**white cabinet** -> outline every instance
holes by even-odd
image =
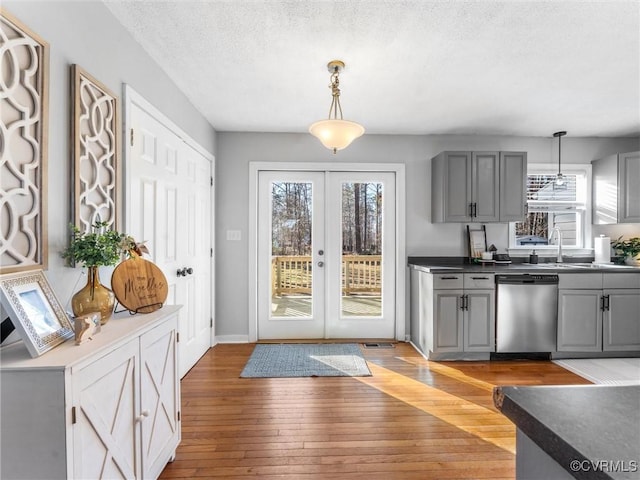
[[[121,314],[112,318],[90,342],[77,346],[71,340],[40,357],[31,360],[22,343],[1,349],[2,402],[1,478],[73,478],[78,479],[157,478],[166,464],[173,456],[180,440],[180,394],[177,355],[178,306],[166,306],[150,314],[133,316]]]
[[[522,220],[525,215],[527,156],[526,152],[443,152],[432,159],[432,222],[505,222]]]
[[[600,352],[619,351],[636,352],[640,350],[640,274],[632,273],[590,273],[586,274],[560,274],[558,313],[558,352]]]
[[[412,269],[411,279],[412,283],[411,314],[411,336],[413,343],[431,359],[489,358],[489,352],[495,351],[495,290],[493,273],[484,274],[462,273],[431,274]]]
[[[614,155],[601,159],[592,161],[592,200],[593,224],[640,223],[640,190],[638,186],[640,182],[640,151]]]

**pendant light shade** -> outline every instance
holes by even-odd
[[[309,132],[314,136],[318,138],[325,147],[331,149],[334,153],[345,148],[364,133],[364,127],[355,122],[344,120],[340,102],[339,74],[344,69],[345,63],[339,60],[335,60],[328,63],[327,67],[331,74],[330,78],[332,93],[332,101],[330,107],[328,119],[319,121],[312,124],[309,128]]]
[[[364,134],[365,129],[360,124],[346,120],[336,119],[328,119],[313,123],[309,128],[309,132],[314,136],[318,138],[325,147],[334,151],[334,153],[347,147],[357,138]]]
[[[564,186],[566,181],[561,171],[561,138],[568,133],[565,131],[561,131],[553,134],[553,136],[558,138],[558,172],[555,181],[555,185],[559,187]]]

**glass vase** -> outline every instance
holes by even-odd
[[[90,313],[100,312],[101,317],[100,324],[105,325],[112,315],[115,302],[115,296],[111,290],[100,283],[99,271],[97,266],[88,267],[87,274],[87,284],[72,297],[72,309],[75,316],[78,316]]]

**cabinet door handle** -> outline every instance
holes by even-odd
[[[489,280],[489,278],[487,277],[470,277],[474,280]]]
[[[474,202],[473,205],[473,212],[472,217],[477,217],[477,203]]]
[[[145,410],[141,412],[140,416],[136,417],[135,422],[138,423],[142,422],[145,418],[149,416],[150,412],[147,410]]]
[[[609,311],[610,307],[610,296],[608,295],[604,295],[603,297],[604,303],[604,307],[602,308],[606,311]]]
[[[469,217],[473,218],[473,203],[469,203]]]
[[[468,310],[468,295],[463,295],[460,297],[461,301],[461,310]]]
[[[604,295],[600,297],[600,308],[603,313],[605,309],[604,305],[605,297]]]
[[[452,276],[443,276],[439,278],[441,279],[439,280],[456,280],[460,277]]]

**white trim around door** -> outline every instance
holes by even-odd
[[[249,254],[248,289],[249,312],[248,339],[250,343],[258,340],[258,208],[259,171],[311,171],[334,172],[389,172],[395,174],[396,201],[395,206],[395,318],[395,340],[406,341],[406,320],[405,316],[406,300],[405,296],[406,288],[406,278],[405,213],[406,209],[405,188],[405,164],[389,163],[316,163],[281,162],[250,162],[249,169]]]

